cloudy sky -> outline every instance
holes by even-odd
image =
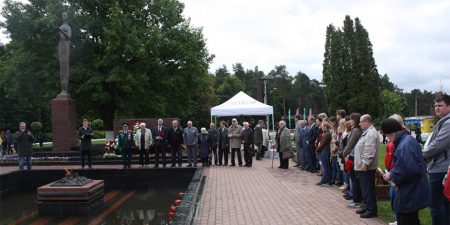
[[[368,31],[373,47],[374,55],[380,74],[388,74],[392,81],[405,91],[416,88],[434,91],[440,90],[441,84],[445,92],[450,92],[450,1],[446,0],[400,0],[394,1],[390,0],[364,1],[349,0],[345,1],[331,0],[323,1],[309,0],[182,0],[185,4],[184,16],[191,18],[191,23],[197,27],[202,27],[209,51],[216,56],[210,68],[211,73],[224,64],[230,69],[233,63],[241,62],[245,68],[250,69],[256,66],[267,74],[276,65],[285,65],[293,77],[299,70],[313,78],[321,80],[321,76],[326,26],[331,23],[341,28],[345,15],[359,17],[363,25]],[[1,42],[7,42],[3,33],[0,37]]]

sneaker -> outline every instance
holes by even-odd
[[[389,225],[397,225],[397,221],[393,221],[395,222],[389,223]]]
[[[346,190],[348,187],[349,186],[345,183],[340,187],[338,188],[341,190]]]
[[[346,206],[349,208],[359,208],[360,207],[360,203],[352,202]]]

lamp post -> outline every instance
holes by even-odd
[[[266,77],[262,77],[259,79],[263,80],[264,84],[264,104],[267,104],[267,81],[273,79],[269,77],[264,76]],[[269,116],[267,114],[266,116],[266,123],[268,123],[269,120]],[[268,124],[266,124],[268,125],[270,124]]]

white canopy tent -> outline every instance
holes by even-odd
[[[274,129],[274,124],[273,107],[260,102],[247,95],[247,94],[241,91],[227,101],[215,107],[211,108],[211,122],[214,115],[215,117],[222,116],[229,116],[250,115],[272,115],[272,129]]]

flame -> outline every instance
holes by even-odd
[[[72,174],[72,169],[65,168],[64,171],[65,169],[66,174]]]

